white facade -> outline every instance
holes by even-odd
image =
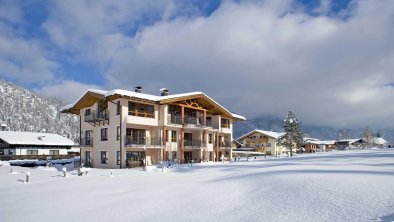
[[[158,97],[140,93],[130,92],[122,90],[116,90],[107,92],[94,93],[91,97],[88,91],[76,104],[66,107],[63,112],[75,113],[81,117],[81,154],[82,162],[100,168],[121,168],[155,164],[163,160],[171,160],[182,163],[218,160],[219,156],[224,155],[231,159],[232,124],[234,120],[239,120],[240,116],[235,117],[229,112],[203,93],[192,93]],[[104,118],[100,118],[96,118],[98,113],[105,113]],[[121,92],[119,94],[109,92]]]

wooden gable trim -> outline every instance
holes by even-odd
[[[227,111],[214,102],[209,98],[203,94],[198,94],[196,95],[180,97],[169,99],[162,100],[161,99],[160,104],[164,104],[175,105],[179,106],[203,111],[207,111],[210,113],[217,113],[225,117],[230,119],[234,119],[234,117]],[[203,104],[207,106],[212,106],[212,109],[207,109],[199,107],[192,106],[189,104],[182,104],[182,102],[187,103],[187,101],[193,100],[196,99],[200,99]]]

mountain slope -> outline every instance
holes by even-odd
[[[79,135],[79,118],[76,116],[65,114],[60,114],[59,110],[64,104],[60,99],[50,99],[42,97],[25,89],[6,81],[0,80],[0,124],[3,123],[7,125],[7,130],[18,131],[46,132],[51,133],[55,133],[69,138],[74,141],[78,141]]]

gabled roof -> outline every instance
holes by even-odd
[[[118,96],[131,98],[153,102],[161,104],[165,104],[172,103],[183,100],[187,99],[191,99],[200,98],[215,106],[219,111],[236,120],[246,120],[246,118],[240,115],[234,114],[229,111],[214,100],[202,92],[194,92],[178,94],[163,96],[158,96],[131,91],[119,89],[108,91],[101,90],[89,89],[74,103],[68,105],[61,108],[61,112],[65,113],[69,113],[78,114],[80,109],[86,107],[92,106],[96,102],[99,100],[109,99]]]
[[[343,139],[335,141],[337,142],[349,142],[347,143],[352,144],[359,141],[362,141],[362,138],[357,138],[353,139]]]
[[[388,142],[384,139],[380,137],[374,137],[373,139],[373,143],[377,145],[386,145]]]
[[[334,140],[310,140],[308,141],[305,142],[311,144],[326,145],[334,145],[336,141]]]
[[[0,139],[4,141],[10,145],[33,145],[56,146],[73,146],[74,142],[64,137],[57,134],[45,133],[27,132],[5,131],[0,131]]]
[[[236,139],[237,140],[239,141],[255,133],[260,133],[275,139],[277,139],[281,137],[286,134],[283,132],[279,132],[267,131],[255,129],[255,130],[248,132],[250,133],[245,134],[242,136]]]

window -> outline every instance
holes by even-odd
[[[117,126],[117,130],[116,133],[117,131],[116,136],[116,140],[120,140],[120,128],[121,130],[120,126]]]
[[[117,163],[115,164],[120,165],[121,161],[120,159],[121,155],[120,156],[120,151],[116,151],[116,157]]]
[[[171,131],[171,142],[177,142],[177,132],[175,131]]]
[[[146,144],[146,133],[144,129],[140,129],[128,128],[126,130],[126,144],[138,144],[142,145]]]
[[[26,153],[28,155],[38,155],[38,150],[27,150]]]
[[[10,149],[11,150],[8,150],[9,155],[15,155],[14,150]]]
[[[212,117],[206,117],[206,125],[207,127],[211,127],[212,125]]]
[[[101,131],[101,141],[108,141],[108,129],[106,128],[102,128]]]
[[[128,114],[134,116],[144,117],[149,118],[155,118],[154,113],[154,105],[142,104],[129,101],[128,106]]]
[[[165,130],[165,141],[168,142],[168,138],[169,134],[168,136],[168,130]]]
[[[116,115],[120,115],[121,108],[120,101],[117,101],[116,106],[117,106],[116,109]]]
[[[108,151],[101,151],[101,164],[107,164],[108,163],[107,152]]]
[[[91,115],[91,109],[86,109],[85,112],[85,116]]]
[[[267,143],[266,147],[271,147],[271,143]]]
[[[59,155],[59,150],[49,150],[49,155]]]
[[[212,144],[213,140],[213,135],[212,134],[208,134],[208,143],[211,144]]]
[[[221,118],[221,127],[224,128],[230,128],[230,120],[225,118]]]

